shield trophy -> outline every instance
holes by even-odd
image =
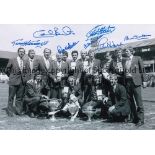
[[[51,119],[50,120],[54,122],[55,121],[56,121],[55,115],[59,110],[60,112],[61,102],[61,101],[57,99],[54,98],[49,101],[50,112],[47,114],[52,115]]]
[[[91,119],[95,112],[95,108],[94,110],[93,108],[90,104],[85,110],[82,111],[88,116],[88,121],[91,122],[92,120]]]

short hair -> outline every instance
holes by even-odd
[[[43,52],[45,53],[46,50],[50,51],[50,55],[51,53],[51,49],[47,48],[45,48]]]
[[[68,52],[66,51],[64,51],[63,54],[64,55],[68,57]]]
[[[21,48],[18,48],[17,52],[19,52],[21,49],[24,50],[24,54],[25,53],[25,49],[23,47],[19,47]]]
[[[34,49],[30,49],[29,51],[28,49],[28,54],[32,51],[36,52],[35,51]]]
[[[37,77],[35,76],[42,75],[40,71],[38,70],[36,70],[34,75],[34,79]]]
[[[71,52],[71,56],[72,55],[75,53],[77,53],[78,56],[78,52],[79,51],[75,50]]]
[[[75,77],[73,76],[69,76],[68,79],[69,82],[69,79],[74,79],[75,81]]]
[[[115,52],[122,51],[123,51],[123,49],[119,47],[115,49]]]
[[[111,78],[115,78],[113,79],[118,80],[118,76],[115,74],[111,74],[113,73],[109,74],[110,79]]]
[[[94,50],[90,49],[88,52],[88,54],[93,53],[93,51],[95,55],[95,53]]]
[[[125,50],[129,50],[133,55],[135,52],[134,48],[130,46],[129,46],[125,48]]]

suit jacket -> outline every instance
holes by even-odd
[[[125,83],[125,75],[124,77],[125,74],[123,70],[119,70],[117,67],[117,62],[113,59],[110,63],[108,70],[108,72],[113,74],[117,74],[118,78],[118,81],[119,83],[124,85]],[[121,63],[122,63],[122,68],[123,66],[123,65],[122,61],[124,60],[122,59]]]
[[[41,97],[42,94],[47,95],[47,94],[49,90],[49,86],[43,81],[41,82],[41,86],[39,90],[38,90],[34,81],[29,83],[27,81],[25,90],[24,99],[26,100],[30,98],[37,97]]]
[[[122,113],[122,115],[128,115],[130,112],[130,108],[127,97],[127,93],[125,87],[123,85],[119,84],[116,85],[115,93],[112,88],[109,92],[109,96],[108,105],[115,105],[115,108],[117,111]]]
[[[71,75],[75,77],[76,79],[79,78],[80,79],[81,78],[82,66],[81,62],[78,60],[76,61],[76,65],[75,70],[72,70],[71,68],[71,64],[73,61],[72,59],[69,63],[69,75]]]
[[[64,87],[66,85],[68,76],[69,68],[69,64],[66,62],[62,61],[61,70],[62,74],[64,74],[64,77],[62,77],[61,82],[59,82],[55,83],[54,80],[57,76],[58,71],[59,69],[57,63],[57,61],[52,61],[50,71],[49,78],[50,76],[50,85],[51,87],[55,87],[59,86]]]
[[[27,63],[26,68],[26,75],[27,81],[31,79],[34,79],[35,72],[38,70],[39,64],[39,59],[35,57],[34,58],[33,63],[33,67],[32,71],[30,67],[30,63],[29,59],[26,59],[27,62],[26,65]]]
[[[99,73],[101,70],[101,61],[98,59],[94,59],[93,68],[94,70],[96,68]],[[90,60],[88,60],[88,64],[90,64]]]
[[[142,85],[142,82],[146,81],[146,75],[144,71],[144,67],[143,62],[141,58],[142,57],[137,56],[133,56],[130,69],[130,72],[132,76],[133,81],[136,86]],[[125,72],[125,64],[127,60],[125,57],[122,61],[124,70]]]
[[[46,65],[44,60],[43,57],[41,57],[38,62],[38,68],[42,75],[43,82],[44,80],[46,84],[47,83],[50,84],[50,76],[52,64],[53,60],[49,59],[49,63],[50,63],[49,69],[46,68]]]
[[[5,72],[9,78],[9,85],[20,85],[22,82],[23,84],[26,83],[26,70],[25,65],[26,67],[26,61],[27,60],[23,59],[23,70],[21,71],[19,66],[18,63],[17,58],[12,58],[14,59],[10,59],[5,70]]]
[[[62,97],[64,104],[64,105],[69,102],[70,95],[73,94],[78,98],[78,101],[82,106],[83,102],[83,94],[81,90],[80,85],[75,85],[73,89],[72,90],[69,86],[69,90],[68,93],[67,98],[62,96]]]

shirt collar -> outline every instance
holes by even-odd
[[[17,60],[24,60],[18,56],[17,55]]]

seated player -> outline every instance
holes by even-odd
[[[78,103],[78,98],[73,94],[71,94],[69,100],[69,101],[64,107],[62,110],[66,112],[69,112],[71,115],[71,121],[75,121],[74,120],[77,116],[79,112],[80,106],[79,101]]]
[[[78,102],[80,103],[80,107],[83,103],[83,94],[81,90],[80,85],[77,85],[75,84],[76,80],[74,76],[69,76],[68,78],[67,87],[64,87],[63,91],[62,89],[62,100],[64,107],[67,102],[68,104],[69,98],[70,100],[70,95],[73,94],[78,98]]]
[[[80,88],[80,85],[75,85],[76,81],[75,77],[73,76],[69,76],[68,79],[68,87],[64,87],[64,89],[62,91],[62,103],[64,107],[69,103],[69,104],[74,102],[76,103],[78,102],[79,106],[80,107],[83,103],[83,94]],[[77,101],[75,102],[75,101],[75,97]],[[71,100],[74,99],[73,101]]]
[[[94,109],[100,109],[100,111],[103,105],[103,101],[104,103],[107,99],[105,90],[103,85],[102,84],[102,75],[101,75],[97,73],[95,75],[94,73],[93,80],[93,81],[91,89],[89,89],[89,95],[90,101],[87,102],[83,105],[82,110],[83,111],[84,111],[90,106]]]
[[[40,73],[38,71],[35,75],[33,80],[29,80],[26,84],[25,94],[24,97],[24,101],[25,105],[27,108],[27,112],[31,118],[36,117],[39,113],[39,107],[40,103],[41,103],[48,99],[48,96],[46,95],[50,95],[49,89],[50,90],[49,86],[42,80],[42,77]]]
[[[129,113],[130,115],[130,108],[127,98],[127,94],[126,90],[124,86],[118,83],[118,80],[116,75],[115,74],[111,74],[110,76],[111,88],[109,92],[108,100],[106,105],[108,106],[108,110],[109,116],[110,121],[125,121],[126,118],[127,120]]]

